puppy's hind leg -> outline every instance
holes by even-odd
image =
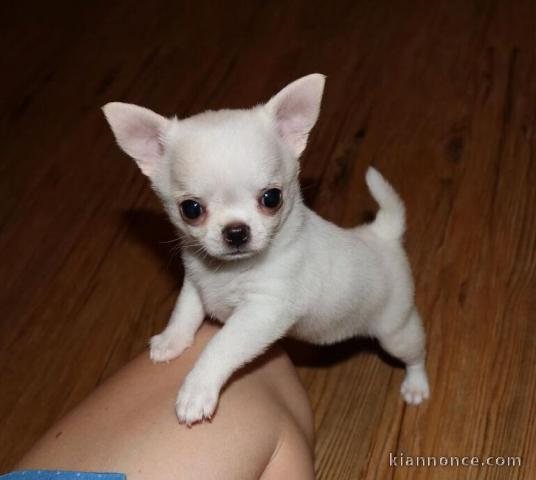
[[[429,397],[430,393],[425,364],[425,336],[420,317],[415,307],[413,307],[408,315],[406,321],[399,326],[396,330],[381,334],[378,338],[382,347],[391,355],[403,361],[406,365],[406,376],[401,386],[401,393],[406,402],[409,404],[417,405]]]

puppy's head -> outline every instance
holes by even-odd
[[[120,147],[135,160],[162,200],[172,221],[184,235],[186,245],[198,248],[199,252],[220,259],[231,260],[252,256],[266,249],[287,218],[299,196],[298,172],[299,168],[298,159],[306,146],[308,135],[318,116],[324,84],[324,75],[313,74],[297,80],[283,89],[265,104],[246,110],[230,110],[208,111],[182,120],[166,118],[139,106],[115,102],[104,105],[103,110]]]

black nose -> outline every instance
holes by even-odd
[[[238,247],[242,245],[247,242],[249,238],[250,230],[249,226],[242,224],[230,224],[223,229],[222,233],[225,241],[229,244],[233,246]]]

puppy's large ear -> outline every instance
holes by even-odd
[[[309,133],[318,118],[325,81],[325,76],[321,74],[311,74],[295,81],[288,85],[273,97],[269,101],[265,106],[269,113],[275,120],[279,134],[295,156],[299,157],[305,148]]]
[[[102,107],[105,116],[121,149],[135,160],[144,174],[151,177],[164,152],[164,147],[162,141],[162,135],[168,125],[169,120],[148,109],[136,105],[117,102],[111,102]]]

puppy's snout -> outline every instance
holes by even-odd
[[[248,225],[244,224],[230,224],[225,227],[222,232],[223,237],[226,243],[235,247],[238,247],[244,244],[249,240],[250,234],[250,229]]]

